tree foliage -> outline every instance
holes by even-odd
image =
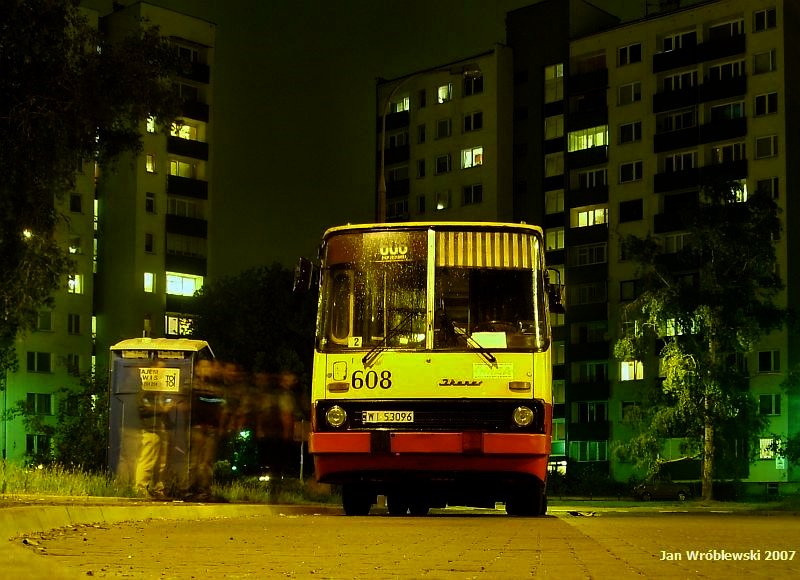
[[[103,166],[124,151],[137,151],[141,146],[140,125],[149,114],[164,122],[165,127],[178,116],[180,104],[172,82],[181,65],[177,54],[153,27],[143,24],[136,34],[113,42],[99,34],[80,13],[77,0],[5,0],[0,8],[0,173],[0,303],[0,348],[5,352],[0,359],[7,360],[16,334],[32,326],[37,310],[50,303],[52,293],[64,284],[70,263],[65,245],[55,239],[56,225],[66,217],[60,215],[54,202],[74,187],[76,170],[80,160],[94,160]]]
[[[36,414],[33,409],[29,408],[26,401],[18,401],[13,409],[9,410],[10,418],[21,416],[28,432],[46,435],[50,441],[49,449],[29,458],[30,462],[36,464],[56,464],[89,472],[102,472],[107,465],[108,439],[109,430],[108,415],[108,381],[105,375],[99,376],[92,373],[86,373],[78,376],[78,387],[64,387],[55,392],[58,403],[53,417]]]
[[[237,363],[247,370],[274,373],[289,371],[301,377],[310,375],[316,311],[316,296],[314,292],[296,293],[292,292],[293,272],[276,263],[269,267],[254,268],[233,276],[217,279],[205,285],[197,295],[197,318],[192,333],[196,338],[208,341],[218,359]]]
[[[665,437],[686,437],[686,454],[703,458],[703,496],[710,500],[716,462],[737,446],[751,444],[763,426],[749,389],[746,369],[736,361],[751,351],[762,335],[784,324],[787,312],[774,303],[782,284],[777,273],[774,241],[781,234],[777,206],[772,198],[759,192],[742,201],[743,192],[737,183],[716,183],[705,186],[695,205],[687,206],[682,219],[689,234],[688,243],[676,253],[666,254],[656,238],[624,237],[623,248],[636,262],[643,292],[623,310],[624,330],[614,349],[618,359],[629,360],[659,355],[664,381],[658,381],[642,414],[641,431],[621,451],[653,471],[659,466],[661,442]]]

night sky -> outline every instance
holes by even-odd
[[[234,274],[251,267],[279,262],[291,267],[299,256],[314,257],[319,240],[326,227],[372,221],[374,213],[375,78],[393,78],[483,52],[505,39],[505,12],[533,3],[524,0],[148,0],[152,3],[216,23],[216,60],[211,72],[215,88],[211,110],[215,125],[211,141],[214,169],[212,200],[210,274],[214,276]],[[626,11],[638,10],[645,0],[624,0]],[[605,9],[621,1],[597,0],[593,3]],[[84,4],[105,7],[111,0],[87,0]]]

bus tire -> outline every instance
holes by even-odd
[[[411,516],[427,516],[429,512],[429,506],[427,502],[423,499],[419,500],[413,500],[410,502],[409,509]]]
[[[392,516],[406,516],[409,510],[409,503],[406,497],[400,493],[391,493],[387,495],[386,502],[388,514]]]
[[[342,503],[344,511],[347,516],[363,516],[368,515],[373,502],[369,491],[363,486],[355,484],[345,484],[342,489]]]
[[[511,516],[530,517],[534,517],[544,515],[547,509],[547,499],[545,493],[535,491],[531,492],[517,491],[510,496],[506,502],[506,513]]]

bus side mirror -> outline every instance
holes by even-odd
[[[313,266],[312,262],[305,258],[300,258],[295,268],[293,290],[295,292],[301,292],[310,290],[312,282]]]
[[[548,268],[545,274],[545,281],[547,290],[549,306],[549,312],[556,314],[565,314],[565,308],[563,304],[563,297],[562,292],[563,288],[560,277],[560,272],[553,268]],[[550,273],[552,270],[556,275],[556,283],[550,283]]]

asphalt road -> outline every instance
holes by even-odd
[[[443,510],[426,517],[392,517],[380,514],[363,517],[336,515],[282,515],[277,513],[196,520],[151,520],[94,525],[77,525],[26,536],[27,550],[56,577],[199,578],[359,578],[460,578],[511,579],[541,576],[563,578],[725,578],[742,576],[768,578],[800,577],[800,516],[789,514],[766,515],[704,511],[670,512],[655,505],[649,510],[628,511],[576,509],[554,510],[545,518],[512,518],[497,510]]]

